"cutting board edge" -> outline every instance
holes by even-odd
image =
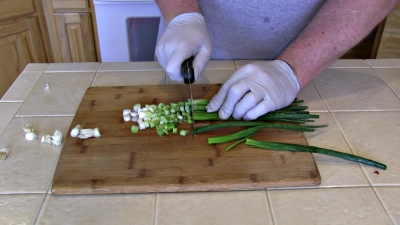
[[[267,182],[254,182],[249,185],[249,183],[235,184],[212,184],[206,183],[202,184],[194,183],[196,184],[168,185],[155,186],[151,185],[133,186],[124,186],[126,187],[118,186],[104,188],[100,187],[92,188],[75,186],[71,187],[67,187],[53,186],[51,192],[55,195],[82,194],[123,194],[154,193],[162,193],[185,192],[196,192],[225,191],[242,191],[261,190],[269,188],[286,188],[319,186],[321,182],[321,177],[319,175],[313,179],[294,181],[289,181],[281,183]]]

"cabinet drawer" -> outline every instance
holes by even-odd
[[[11,18],[22,15],[32,13],[34,13],[35,9],[34,8],[33,1],[31,0],[0,0],[0,20]]]
[[[52,0],[54,10],[55,9],[88,9],[88,0]]]

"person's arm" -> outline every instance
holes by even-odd
[[[387,16],[396,6],[400,1],[396,0],[328,0],[322,7],[317,14],[301,33],[286,49],[278,58],[288,63],[295,72],[301,88],[305,86],[315,77],[327,67],[358,43],[371,32],[373,28]]]
[[[200,9],[197,0],[177,0],[173,1],[167,0],[155,0],[158,5],[162,14],[163,14],[166,24],[167,26],[171,20],[177,16],[182,14],[184,13],[195,12],[200,13]]]
[[[206,26],[205,18],[201,15],[199,6],[196,0],[177,0],[173,1],[163,0],[156,0],[157,3],[162,13],[167,26],[163,34],[157,42],[155,53],[157,60],[170,78],[175,81],[183,82],[183,78],[181,74],[181,64],[187,59],[194,56],[193,64],[195,80],[197,80],[199,76],[205,68],[212,54],[212,45]]]

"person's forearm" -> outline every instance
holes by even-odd
[[[309,24],[301,33],[286,49],[278,58],[288,63],[294,71],[302,88],[308,84],[314,77],[358,43],[371,32],[374,27],[380,22],[393,10],[400,0],[328,0]]]
[[[167,26],[171,20],[177,16],[183,13],[195,12],[199,12],[200,14],[200,9],[197,0],[173,0],[175,1],[167,0],[156,0],[157,3],[164,17]]]

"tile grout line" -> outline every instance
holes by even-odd
[[[380,204],[384,210],[386,214],[389,218],[391,220],[392,224],[396,224],[395,221],[395,220],[391,215],[389,212],[389,211],[379,196],[374,186],[372,186],[372,190],[377,198]]]
[[[154,209],[153,213],[154,211],[153,221],[153,225],[157,225],[157,210],[158,204],[157,206],[158,202],[158,199],[159,193],[155,193],[156,196],[155,197]]]
[[[48,194],[46,193],[41,205],[39,210],[33,223],[34,225],[38,223],[38,220],[41,214],[45,203],[48,197]]]
[[[349,149],[350,149],[351,153],[355,155],[355,153],[352,146],[351,146],[350,142],[346,136],[336,117],[332,112],[331,114],[333,119],[341,134],[341,135],[345,141],[345,142]],[[367,181],[370,187],[373,187],[371,180],[368,178],[367,173],[363,167],[362,168],[361,163],[358,163],[358,165]]]
[[[400,97],[395,91],[386,81],[375,69],[376,68],[372,68],[372,69],[381,79],[392,92],[399,98],[400,98]]]
[[[96,70],[93,77],[91,82],[88,88],[92,87],[94,81],[97,76],[98,71],[99,73],[99,68],[100,68],[102,63],[99,63],[99,65]]]
[[[273,225],[277,225],[276,224],[275,218],[273,214],[272,207],[270,200],[270,197],[267,189],[264,190],[265,192],[268,204],[268,207],[269,209],[272,222]]]

